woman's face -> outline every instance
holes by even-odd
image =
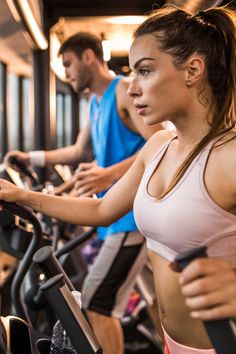
[[[158,49],[158,41],[151,33],[137,38],[131,46],[129,58],[130,66],[134,74],[133,79],[128,90],[128,94],[134,99],[134,104],[137,109],[139,115],[143,117],[144,123],[150,125],[168,120],[175,121],[179,117],[183,118],[185,114],[188,92],[186,88],[185,72],[185,68],[177,68],[173,63],[172,58],[169,54],[162,52]]]

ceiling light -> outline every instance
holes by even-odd
[[[50,38],[50,65],[52,69],[59,79],[63,81],[66,81],[65,69],[63,65],[62,59],[62,55],[58,55],[59,50],[61,46],[61,44],[56,34],[55,33],[51,33]]]
[[[104,33],[101,33],[102,42],[103,52],[103,57],[104,61],[108,62],[111,58],[111,45],[110,41],[105,38]]]
[[[124,24],[131,25],[137,25],[142,23],[148,17],[146,16],[116,16],[108,18],[104,21],[113,24],[122,25],[126,25]]]
[[[10,10],[13,17],[16,22],[20,22],[21,20],[18,12],[13,1],[14,0],[6,0],[6,2]]]
[[[28,2],[28,0],[15,0],[15,2],[19,10],[20,15],[22,15],[22,18],[27,27],[27,28],[34,40],[36,44],[39,49],[44,50],[48,48],[48,42],[36,20],[31,8]]]
[[[111,58],[111,44],[109,40],[104,40],[102,41],[103,53],[103,57],[104,61],[109,61]]]

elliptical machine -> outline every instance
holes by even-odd
[[[0,318],[0,354],[49,354],[50,346],[50,339],[35,331],[32,326],[26,310],[22,302],[20,289],[26,273],[32,261],[35,251],[39,248],[42,231],[40,223],[31,210],[13,203],[9,203],[0,201],[4,208],[11,214],[17,215],[26,220],[30,221],[34,227],[34,232],[30,244],[16,273],[12,286],[12,300],[17,317],[11,316]],[[66,331],[70,337],[74,347],[78,354],[101,354],[102,350],[86,319],[78,306],[65,281],[63,274],[59,274],[50,278],[44,283],[43,288],[56,315],[61,321]],[[68,280],[70,288],[73,285]]]

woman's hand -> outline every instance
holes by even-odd
[[[21,198],[26,191],[27,190],[22,189],[11,183],[3,179],[0,179],[0,200],[3,200],[9,202],[20,202],[21,200]]]
[[[183,271],[180,276],[181,291],[186,298],[186,304],[190,309],[192,318],[199,318],[203,320],[213,320],[227,318],[236,318],[236,275],[235,273],[227,262],[221,260],[211,259],[198,259],[189,264]]]

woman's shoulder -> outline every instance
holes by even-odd
[[[228,133],[215,143],[214,147],[210,153],[207,164],[206,177],[206,183],[208,190],[219,205],[221,205],[228,210],[232,209],[235,205],[236,191],[236,133]],[[225,206],[225,201],[227,201],[227,205]]]
[[[153,135],[149,140],[150,144],[155,144],[156,146],[160,146],[164,144],[175,137],[176,137],[177,134],[175,130],[169,130],[163,129],[158,131],[154,134]]]
[[[226,158],[230,158],[232,162],[235,161],[236,161],[236,152],[235,154],[236,146],[236,132],[232,131],[224,135],[222,138],[218,139],[214,145],[213,154],[215,151],[215,154],[219,156],[219,158],[225,159]]]
[[[160,130],[155,133],[147,142],[144,147],[142,152],[144,164],[147,165],[159,152],[169,141],[175,137],[176,137],[176,133],[175,131],[165,130]]]

